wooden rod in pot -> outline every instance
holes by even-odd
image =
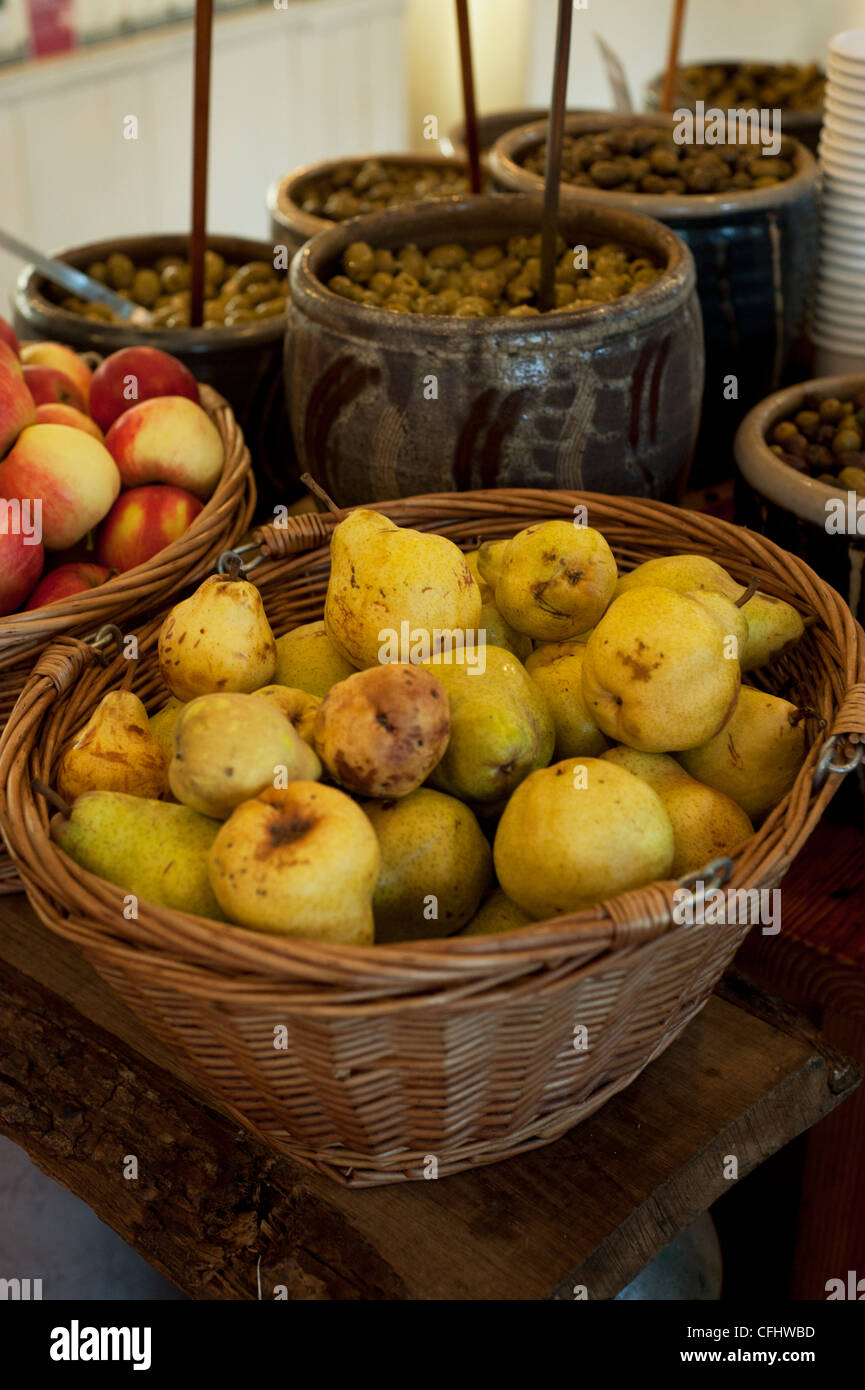
[[[481,191],[480,149],[475,94],[470,28],[468,8],[468,0],[456,0],[464,112],[465,135],[468,154],[469,171],[471,192],[478,195]]]
[[[562,157],[571,35],[571,24],[573,0],[559,0],[556,45],[550,115],[547,130],[547,151],[542,225],[540,309],[545,312],[555,307],[555,278],[556,250]]]
[[[661,99],[661,112],[672,113],[677,87],[677,73],[686,4],[686,0],[674,0],[674,5],[666,70]]]
[[[190,327],[200,326],[203,320],[204,270],[206,239],[211,56],[212,44],[213,0],[196,0],[194,48],[193,148],[192,191],[192,224],[189,253],[190,269]]]

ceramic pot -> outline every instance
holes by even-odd
[[[318,234],[292,262],[285,384],[298,459],[342,505],[430,492],[501,486],[586,489],[676,500],[684,486],[697,430],[703,379],[702,336],[692,257],[681,239],[653,219],[590,205],[570,205],[559,226],[572,245],[617,240],[664,266],[665,273],[654,285],[611,302],[529,318],[455,318],[401,314],[348,301],[325,287],[349,242],[364,239],[377,248],[398,248],[411,241],[425,248],[447,241],[477,246],[539,231],[541,199],[512,196],[439,200],[391,210]]]
[[[816,378],[776,392],[755,406],[742,421],[735,439],[735,459],[744,484],[738,489],[739,511],[744,522],[807,560],[846,600],[860,623],[865,615],[865,498],[855,531],[837,534],[827,529],[827,521],[840,499],[850,520],[849,490],[839,485],[832,486],[798,472],[770,451],[766,438],[775,424],[797,413],[807,395],[849,399],[865,388],[865,374],[860,374]]]
[[[823,121],[823,108],[798,110],[781,108],[781,125],[783,133],[798,140],[814,153],[816,153]],[[646,86],[646,105],[650,111],[658,111],[665,74],[661,73],[655,76]],[[687,84],[683,84],[673,99],[677,108],[686,107],[694,109],[696,95]],[[724,67],[732,70],[739,68],[744,60],[721,60],[686,65],[701,67]],[[745,107],[747,103],[743,100],[736,103],[737,108]],[[706,105],[715,105],[714,101]]]
[[[562,185],[562,208],[586,201],[597,207],[644,213],[662,220],[686,241],[694,257],[704,326],[707,391],[692,483],[701,487],[732,476],[732,444],[737,426],[750,407],[780,385],[802,331],[816,265],[818,229],[817,166],[813,156],[801,145],[796,148],[794,176],[775,187],[731,193],[687,195],[656,195]],[[538,192],[543,180],[523,167],[524,161],[546,138],[546,121],[514,130],[499,140],[488,157],[495,186],[507,191]],[[673,119],[667,116],[599,113],[593,116],[571,117],[565,122],[568,135],[576,136],[642,123],[670,128]]]
[[[308,188],[338,167],[355,165],[359,168],[370,159],[376,159],[386,163],[426,171],[432,168],[452,168],[455,164],[467,173],[466,159],[455,159],[438,150],[423,152],[403,152],[396,154],[366,154],[323,161],[296,169],[277,180],[269,187],[266,200],[274,241],[286,245],[291,256],[313,236],[324,230],[340,224],[305,211],[303,205]]]
[[[140,328],[134,325],[93,322],[60,307],[53,297],[57,292],[32,265],[24,268],[18,279],[15,300],[15,326],[20,337],[61,341],[81,352],[94,351],[105,356],[123,347],[147,345],[161,349],[183,360],[197,378],[217,390],[230,403],[250,449],[258,488],[260,515],[267,513],[275,503],[297,494],[282,387],[282,354],[285,325],[281,318],[217,329],[191,328]],[[151,264],[162,255],[188,253],[188,237],[178,233],[120,238],[79,246],[60,252],[58,258],[80,269],[115,252],[126,252],[136,264]],[[273,259],[273,245],[239,237],[212,235],[207,242],[231,263]]]

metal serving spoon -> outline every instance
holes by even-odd
[[[124,298],[106,286],[92,279],[82,271],[63,262],[44,255],[4,230],[0,228],[0,247],[26,262],[31,262],[47,279],[83,299],[107,305],[123,320],[138,326],[148,326],[152,321],[152,315],[148,310]]]

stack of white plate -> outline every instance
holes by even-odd
[[[816,372],[818,376],[865,371],[865,29],[845,31],[830,40],[824,118],[818,155],[822,173],[822,213],[819,270],[810,334],[816,348]]]

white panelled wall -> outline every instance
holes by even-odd
[[[192,31],[187,25],[0,72],[0,225],[45,250],[118,235],[184,229],[189,222]],[[342,153],[405,148],[408,139],[407,88],[404,24],[405,0],[292,0],[287,8],[261,7],[216,19],[214,36],[209,219],[211,230],[265,237],[268,227],[264,198],[270,180],[300,164]],[[4,312],[19,266],[0,252],[0,313]],[[128,116],[138,119],[138,139],[123,138]]]

